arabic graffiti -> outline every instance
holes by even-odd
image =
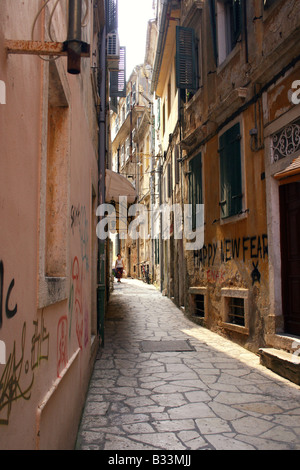
[[[44,320],[42,315],[41,321],[34,321],[34,333],[31,340],[31,361],[25,358],[26,334],[26,324],[24,321],[22,332],[20,352],[17,352],[16,341],[14,341],[13,349],[8,358],[2,375],[0,381],[0,425],[8,425],[12,407],[14,402],[21,399],[28,401],[31,396],[31,392],[34,382],[34,371],[39,365],[42,360],[48,360],[49,350],[49,336],[44,325]]]
[[[66,367],[68,360],[68,351],[67,347],[68,343],[68,338],[67,334],[68,328],[68,321],[67,316],[62,316],[59,321],[57,329],[57,377],[59,377],[62,370]]]

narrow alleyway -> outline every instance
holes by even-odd
[[[188,321],[176,306],[153,287],[138,281],[128,279],[116,285],[110,301],[106,322],[106,340],[104,350],[99,351],[87,398],[76,447],[83,450],[179,450],[285,450],[300,449],[300,388],[261,366],[256,355],[221,337]]]

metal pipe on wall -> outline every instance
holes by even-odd
[[[68,63],[68,73],[73,74],[79,74],[81,70],[81,53],[82,47],[81,34],[82,0],[69,0],[69,10],[68,33],[67,41]]]

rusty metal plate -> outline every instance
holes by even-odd
[[[195,347],[191,346],[188,340],[184,340],[162,341],[151,341],[142,341],[140,345],[140,350],[143,352],[182,352],[195,351]]]

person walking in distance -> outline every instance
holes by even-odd
[[[118,280],[118,282],[121,282],[122,274],[123,276],[124,264],[122,257],[121,259],[121,254],[119,254],[118,253],[117,258],[115,265],[116,272],[116,276]]]

